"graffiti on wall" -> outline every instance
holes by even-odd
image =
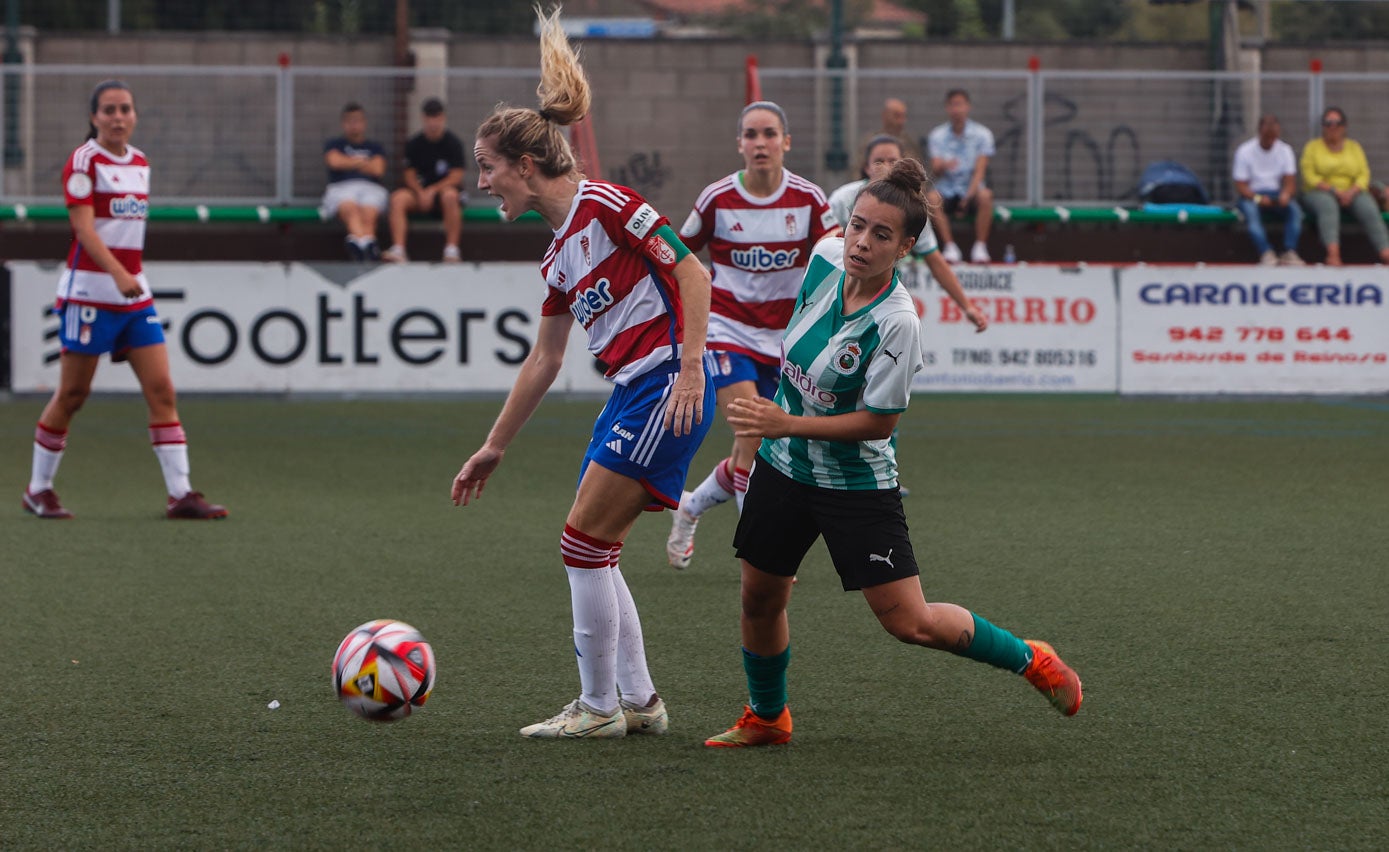
[[[662,165],[660,151],[637,152],[630,155],[625,162],[612,171],[610,178],[615,183],[629,187],[635,190],[649,201],[659,201],[661,189],[670,177],[670,169]]]

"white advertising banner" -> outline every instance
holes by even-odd
[[[1063,392],[1114,392],[1117,388],[1117,316],[1113,269],[1025,265],[953,267],[964,291],[989,319],[988,330],[979,334],[922,264],[904,278],[923,311],[923,353],[926,367],[913,381],[916,391]]]
[[[1381,267],[1228,267],[1130,267],[1120,271],[1121,334],[1120,391],[1126,393],[1381,393],[1389,391],[1389,308],[1385,302],[1389,271]]]
[[[396,265],[220,263],[150,263],[146,269],[165,331],[174,382],[180,391],[316,392],[508,391],[533,344],[545,288],[535,263],[496,263],[481,265]],[[58,320],[51,312],[60,265],[12,262],[12,388],[18,392],[49,391],[58,383]],[[586,349],[586,335],[576,326],[571,334],[563,371],[553,387],[557,390],[606,392],[610,387]],[[128,367],[103,361],[93,385],[97,391],[138,391],[138,385]]]

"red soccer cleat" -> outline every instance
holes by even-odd
[[[192,491],[177,499],[170,497],[167,505],[166,514],[169,519],[220,519],[228,516],[228,511],[224,506],[208,503],[201,492]]]
[[[32,493],[26,488],[22,501],[23,508],[28,512],[44,519],[70,519],[74,517],[72,513],[62,506],[56,493],[51,489],[46,489],[36,493]]]

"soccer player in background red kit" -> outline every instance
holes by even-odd
[[[592,352],[616,387],[597,421],[582,464],[577,493],[565,523],[559,548],[570,584],[581,695],[548,720],[521,728],[521,735],[534,738],[614,738],[632,733],[661,734],[668,729],[668,713],[648,671],[637,607],[618,567],[622,542],[644,509],[676,508],[691,459],[708,429],[703,412],[714,404],[703,361],[709,302],[709,274],[658,213],[631,189],[583,177],[562,129],[588,114],[590,86],[562,30],[557,9],[541,19],[540,109],[499,107],[477,130],[474,150],[479,189],[500,199],[500,210],[509,220],[535,209],[554,231],[554,239],[540,266],[547,290],[535,343],[488,437],[455,477],[451,495],[456,505],[478,498],[508,448],[558,375],[570,330],[577,321],[586,332]]]
[[[710,368],[719,407],[726,413],[732,400],[774,397],[779,379],[781,334],[791,316],[795,296],[814,245],[822,238],[840,232],[824,194],[818,186],[784,168],[784,156],[791,146],[786,115],[780,106],[767,100],[746,105],[739,118],[737,143],[746,167],[709,185],[700,195],[679,234],[693,252],[709,245],[713,286],[708,341]],[[691,563],[697,519],[707,510],[736,496],[740,508],[758,441],[735,437],[732,451],[695,489],[682,495],[667,542],[667,559],[674,568],[685,569]]]
[[[173,519],[214,519],[228,516],[225,507],[210,504],[190,486],[186,437],[179,418],[162,327],[154,310],[152,293],[141,268],[151,171],[143,152],[128,143],[138,120],[132,93],[124,83],[110,79],[98,85],[91,96],[89,139],[72,153],[63,170],[64,192],[74,239],[56,292],[62,350],[60,383],[41,414],[36,428],[31,479],[21,501],[25,510],[45,519],[71,519],[53,489],[53,480],[66,447],[69,424],[88,396],[101,354],[110,353],[113,361],[128,360],[139,382],[149,411],[149,435],[167,487],[166,517]]]

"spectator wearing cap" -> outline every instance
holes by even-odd
[[[447,129],[444,104],[438,98],[428,98],[422,105],[422,129],[407,141],[404,153],[402,186],[391,193],[389,219],[392,244],[382,259],[393,262],[406,262],[406,239],[409,213],[419,213],[442,219],[445,237],[442,261],[457,262],[461,259],[459,244],[462,226],[463,185],[466,162],[463,145],[459,137]]]

